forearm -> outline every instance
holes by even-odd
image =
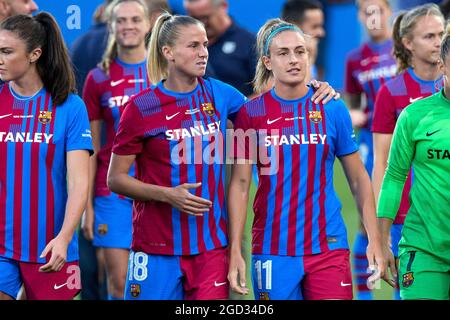
[[[95,186],[97,167],[97,153],[96,153],[90,157],[89,164],[89,182],[88,191],[87,204],[87,208],[93,209],[93,206],[95,194]]]
[[[145,183],[134,178],[124,173],[118,173],[117,175],[108,175],[108,186],[110,190],[119,194],[126,196],[135,200],[144,201],[158,201],[167,202],[167,191],[171,188]]]
[[[392,219],[386,218],[380,218],[378,219],[381,238],[382,244],[385,246],[387,246],[389,242],[390,236],[390,232],[393,221]]]
[[[386,170],[387,164],[387,159],[383,157],[375,157],[374,160],[374,164],[372,178],[372,183],[375,201],[375,203],[378,203],[379,195],[380,193],[384,175]]]
[[[242,190],[242,187],[238,185],[238,183],[231,181],[230,186],[228,200],[229,227],[230,249],[236,251],[241,252],[242,241],[246,222],[247,212],[247,208],[249,196],[248,190]]]
[[[72,238],[74,233],[80,222],[81,217],[85,209],[85,205],[87,200],[88,194],[88,189],[87,178],[79,177],[76,181],[70,182],[69,180],[68,187],[68,197],[66,205],[65,215],[63,225],[60,232],[58,236],[62,237],[68,242],[70,242]]]
[[[379,230],[377,225],[377,221],[375,205],[372,188],[371,187],[370,180],[367,175],[360,174],[355,180],[351,188],[354,195],[360,216],[368,236],[370,242],[375,243],[380,243],[381,240]]]
[[[404,184],[407,178],[407,174],[397,172],[391,167],[386,173],[381,188],[379,197],[377,214],[378,218],[388,218],[394,220],[401,202],[402,195]]]

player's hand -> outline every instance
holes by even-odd
[[[194,189],[200,187],[202,183],[196,183],[192,184],[186,183],[173,188],[169,188],[166,197],[167,197],[166,201],[171,205],[180,211],[191,215],[198,216],[202,216],[205,212],[209,212],[212,205],[212,202],[208,200],[194,195],[189,192],[190,189]]]
[[[391,286],[394,287],[396,286],[396,281],[389,277],[389,269],[391,266],[389,260],[390,259],[385,250],[378,246],[374,246],[369,243],[367,250],[367,256],[369,264],[369,268],[374,271],[375,271],[373,275],[368,278],[369,283],[373,285],[377,280],[382,279]],[[394,274],[391,269],[392,276]],[[392,257],[392,251],[391,254]],[[395,263],[394,266],[395,269]]]
[[[58,236],[49,242],[45,248],[39,258],[43,258],[47,256],[47,254],[51,252],[51,257],[48,263],[38,269],[41,272],[56,272],[60,271],[63,267],[66,261],[67,255],[67,249],[70,241],[68,241],[58,235]]]
[[[321,102],[325,104],[332,99],[336,100],[340,99],[341,95],[337,92],[334,89],[328,82],[323,82],[315,80],[312,80],[310,83],[314,89],[314,93],[311,99],[315,104]]]
[[[82,231],[84,236],[88,241],[92,241],[94,237],[94,211],[92,207],[88,206],[85,211],[82,217],[81,226]]]
[[[384,251],[385,257],[387,264],[388,270],[386,270],[386,274],[383,280],[388,283],[388,284],[394,288],[398,287],[397,286],[398,272],[398,259],[395,258],[391,249],[390,246],[388,246],[384,248]],[[388,271],[389,271],[392,277],[393,278],[389,278],[389,276]]]
[[[366,115],[363,111],[355,109],[351,109],[353,110],[349,110],[350,115],[353,127],[357,127],[360,128],[364,126],[366,124],[367,120],[367,113]]]
[[[241,253],[235,250],[230,250],[230,260],[228,276],[228,280],[230,284],[231,289],[235,292],[246,296],[249,292],[249,290],[246,286],[246,265]],[[239,279],[239,284],[238,282]]]

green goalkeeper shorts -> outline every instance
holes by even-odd
[[[441,261],[436,257],[421,251],[406,251],[400,255],[399,268],[399,283],[401,299],[407,300],[418,299],[450,300],[450,266]]]

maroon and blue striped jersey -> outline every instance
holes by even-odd
[[[239,129],[249,137],[241,140],[234,158],[250,159],[256,162],[259,176],[258,187],[253,206],[255,216],[252,229],[253,245],[252,254],[262,254],[296,256],[316,254],[339,248],[348,248],[346,231],[341,214],[341,205],[333,186],[333,169],[335,158],[354,153],[358,150],[348,110],[341,100],[329,102],[325,105],[315,104],[310,100],[314,91],[310,88],[307,94],[302,99],[287,101],[277,96],[274,89],[246,103],[238,113],[235,123],[235,137],[239,138]]]
[[[350,94],[364,94],[366,98],[366,104],[364,111],[368,116],[366,127],[370,129],[372,121],[375,100],[377,93],[382,85],[387,81],[396,75],[397,68],[395,59],[392,55],[393,43],[392,39],[379,44],[370,42],[364,44],[360,47],[350,52],[346,59],[345,82],[345,91]]]
[[[393,134],[397,120],[402,110],[410,104],[416,101],[429,96],[439,91],[444,85],[442,76],[434,81],[424,81],[417,77],[412,68],[410,68],[389,81],[382,86],[377,96],[372,127],[372,133]],[[401,203],[394,222],[396,224],[403,224],[410,206],[409,199],[409,194],[414,174],[410,173],[405,183],[402,195]]]
[[[226,246],[228,242],[227,237],[227,212],[225,202],[225,175],[224,156],[227,120],[233,117],[245,101],[245,97],[231,86],[212,78],[204,79],[199,78],[199,85],[190,93],[176,93],[168,90],[160,83],[134,96],[126,107],[121,119],[112,152],[118,155],[136,155],[136,178],[146,183],[168,187],[174,187],[186,183],[202,183],[201,187],[191,191],[194,195],[210,200],[213,204],[209,212],[197,217],[181,212],[166,203],[155,201],[134,201],[133,210],[133,231],[132,250],[136,252],[140,251],[150,254],[177,255],[191,255]]]
[[[82,100],[76,95],[71,94],[63,104],[55,107],[48,92],[44,88],[32,97],[23,97],[14,92],[8,83],[3,83],[0,88],[0,256],[24,262],[45,263],[45,259],[39,257],[45,247],[61,230],[65,215],[65,208],[67,200],[67,178],[66,153],[75,150],[92,150],[91,133],[86,108]],[[76,233],[68,247],[67,262],[78,260],[78,243]]]
[[[90,71],[87,77],[83,93],[83,99],[86,104],[90,121],[98,120],[102,120],[101,145],[97,158],[97,168],[95,186],[95,196],[109,196],[111,193],[107,186],[107,176],[113,143],[118,127],[119,121],[125,105],[130,99],[134,95],[149,87],[149,81],[146,70],[146,60],[138,64],[127,64],[116,58],[111,64],[108,75],[98,67]],[[133,171],[129,174],[133,175]]]

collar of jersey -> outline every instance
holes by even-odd
[[[291,104],[298,103],[306,101],[306,99],[311,97],[313,94],[313,89],[310,87],[309,86],[307,93],[302,97],[298,99],[292,100],[287,100],[282,98],[277,95],[274,88],[271,89],[270,92],[273,98],[278,101],[285,104]]]
[[[11,82],[9,82],[8,85],[10,91],[14,98],[18,100],[29,100],[34,98],[38,96],[45,91],[45,87],[44,86],[33,95],[31,96],[22,96],[18,94],[18,93],[14,91],[11,85]]]
[[[392,42],[391,38],[380,43],[377,43],[372,41],[368,41],[367,44],[370,49],[374,51],[381,51],[386,48],[390,48],[392,44]]]
[[[117,57],[118,58],[115,58],[116,63],[117,63],[122,66],[126,68],[130,68],[138,66],[145,65],[147,61],[146,59],[143,61],[138,63],[132,64],[127,63],[121,60]]]
[[[197,91],[200,87],[200,83],[199,81],[197,85],[192,91],[183,93],[184,92],[176,92],[169,90],[164,87],[163,82],[166,80],[163,80],[159,82],[157,86],[164,94],[175,97],[186,97],[191,95]]]
[[[419,83],[426,85],[434,85],[436,81],[440,81],[442,78],[442,76],[441,76],[435,80],[428,81],[420,79],[414,72],[413,68],[411,67],[410,66],[407,70],[413,79]]]

